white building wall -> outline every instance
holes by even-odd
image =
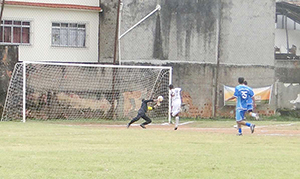
[[[45,3],[62,4],[69,4],[78,5],[95,6],[99,6],[99,1],[101,0],[9,0],[12,1],[24,2],[39,3]]]
[[[51,9],[34,7],[34,8],[10,6],[6,6],[3,15],[3,19],[14,20],[27,20],[31,21],[31,45],[25,46],[20,44],[19,51],[19,59],[22,61],[50,61],[73,62],[98,62],[98,22],[99,24],[98,16],[98,12],[85,11],[77,10],[55,9]],[[82,48],[62,47],[55,47],[51,46],[51,38],[52,22],[82,23],[86,23],[86,47]]]

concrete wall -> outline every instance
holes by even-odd
[[[277,99],[276,97],[277,103],[277,108],[280,109],[295,109],[293,108],[297,105],[295,104],[291,103],[291,101],[296,100],[298,96],[299,93],[300,95],[300,87],[299,83],[288,83],[278,82],[276,85],[277,95]],[[297,106],[298,105],[300,104],[298,101]]]
[[[200,1],[193,0],[185,1],[170,1],[164,0],[157,2],[148,0],[141,2],[134,0],[124,2],[122,13],[121,30],[121,34],[145,16],[155,8],[158,2],[162,6],[161,10],[150,17],[121,39],[121,53],[122,61],[149,60],[157,59],[181,62],[210,63],[216,63],[217,53],[217,43],[221,42],[221,63],[245,65],[257,64],[262,65],[274,65],[273,53],[274,41],[274,19],[275,3],[273,0],[263,1],[233,1],[231,0],[213,1],[204,0]],[[218,27],[218,13],[221,16],[220,27]],[[218,32],[221,31],[220,39],[218,39]]]
[[[132,0],[124,2],[121,31],[123,32],[145,16],[155,8],[157,2],[162,8],[159,13],[154,14],[133,30],[121,39],[121,56],[122,63],[130,64],[141,63],[150,63],[158,65],[169,65],[173,67],[173,84],[182,88],[187,101],[194,112],[185,113],[186,116],[193,117],[211,117],[214,112],[215,104],[219,115],[225,115],[234,116],[230,109],[223,107],[223,94],[222,92],[223,84],[231,86],[237,85],[237,78],[241,76],[245,77],[252,87],[261,87],[274,84],[275,79],[274,54],[274,44],[275,0],[262,1],[258,0],[248,1],[238,1],[230,0],[214,1],[204,0],[198,1],[194,0],[184,1],[177,0],[175,1],[163,0],[155,2],[145,0],[141,5],[139,1]],[[260,107],[264,114],[269,114],[274,113],[275,104]],[[217,59],[220,63],[220,66],[217,65]]]
[[[8,6],[5,6],[5,9],[3,13],[3,19],[8,20],[25,20],[31,22],[31,45],[21,45],[19,48],[21,61],[50,61],[73,62],[98,62],[98,12],[57,9],[36,8]],[[52,22],[86,23],[86,47],[82,48],[61,47],[57,47],[51,46],[51,38]]]
[[[287,83],[300,83],[300,69],[299,71],[300,65],[300,61],[298,60],[275,60],[276,67],[275,74],[276,79],[280,82]]]
[[[183,92],[183,103],[187,103],[189,111],[181,115],[183,116],[190,117],[212,117],[212,107],[214,99],[213,97],[214,93],[213,83],[214,81],[213,79],[215,71],[215,65],[209,64],[203,65],[205,64],[199,64],[177,63],[168,63],[165,65],[173,67],[173,83],[175,87],[181,87]]]
[[[300,92],[300,85],[299,87],[300,79],[300,61],[298,60],[275,60],[275,64],[276,66],[275,71],[276,85],[276,97],[275,95],[276,107],[278,109],[293,109],[296,105],[291,103],[289,103],[293,100],[295,100]],[[297,106],[298,106],[299,108],[300,104],[298,101]]]
[[[274,29],[275,15],[275,0],[266,0],[262,1],[258,0],[246,1],[224,0],[222,11],[221,41],[222,46],[221,49],[221,63],[240,65],[259,65],[274,66],[274,57],[273,53],[274,41],[274,35],[275,27]]]
[[[148,14],[155,9],[157,4],[161,4],[161,10],[151,16],[121,39],[121,52],[122,62],[141,60],[149,61],[155,59],[182,62],[206,62],[211,63],[216,61],[216,15],[217,9],[216,4],[212,1],[198,1],[194,0],[184,1],[172,1],[164,0],[160,1],[147,0],[142,2],[131,0],[124,2],[122,14],[121,30],[121,34],[123,33]]]
[[[100,48],[100,52],[99,56],[100,56],[99,62],[104,63],[111,63],[113,62],[114,54],[115,38],[116,30],[117,14],[118,0],[101,0],[101,7],[104,11],[99,15],[100,25],[100,43],[99,41]]]

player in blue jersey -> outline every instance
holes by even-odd
[[[247,104],[247,111],[249,114],[249,115],[253,117],[257,120],[259,120],[259,116],[258,114],[253,112],[254,106],[255,108],[255,104],[254,95],[253,97],[248,99]],[[248,85],[247,81],[244,81],[244,85],[248,86],[246,85]],[[250,88],[249,85],[248,87]]]
[[[254,131],[255,125],[244,121],[244,117],[245,113],[247,110],[247,104],[250,97],[251,99],[254,95],[254,93],[252,89],[244,84],[244,79],[243,77],[239,77],[238,80],[239,85],[235,87],[235,89],[234,96],[231,97],[226,100],[227,101],[236,98],[236,120],[238,128],[238,134],[236,135],[242,135],[242,130],[241,126],[244,125],[250,127],[251,133],[255,132]]]

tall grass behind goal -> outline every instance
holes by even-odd
[[[143,99],[157,98],[159,96],[163,96],[164,100],[159,108],[152,110],[148,114],[152,119],[159,118],[169,120],[169,92],[168,87],[171,77],[172,67],[143,66],[124,66],[110,65],[88,64],[60,63],[25,62],[16,64],[9,87],[1,121],[14,120],[21,120],[36,119],[43,120],[64,119],[69,120],[78,119],[82,120],[89,119],[130,119],[136,115]]]

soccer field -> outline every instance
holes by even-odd
[[[255,121],[257,126],[254,134],[250,134],[249,128],[243,128],[244,136],[236,136],[236,130],[233,126],[235,121],[184,121],[177,131],[173,130],[173,125],[152,124],[145,129],[133,124],[128,130],[123,123],[100,123],[54,122],[30,121],[25,123],[17,122],[1,122],[0,127],[1,134],[0,141],[0,178],[48,178],[68,178],[72,179],[93,178],[212,178],[273,178],[300,178],[300,122],[293,122]]]

